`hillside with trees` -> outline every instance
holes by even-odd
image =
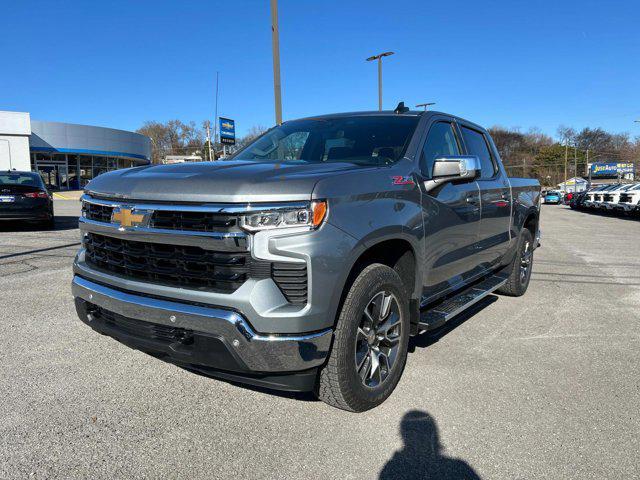
[[[524,133],[517,130],[495,126],[489,129],[509,174],[513,176],[535,177],[544,185],[553,187],[565,179],[565,164],[567,178],[587,175],[587,163],[600,162],[616,162],[633,163],[640,169],[640,135],[632,139],[628,133],[616,134],[610,133],[600,128],[585,128],[580,131],[561,125],[557,130],[555,139],[534,129]]]

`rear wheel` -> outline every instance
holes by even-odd
[[[380,404],[390,396],[398,383],[406,361],[409,332],[409,318],[408,297],[401,279],[393,269],[381,264],[374,264],[365,268],[358,276],[349,290],[338,318],[332,350],[327,363],[320,373],[317,390],[318,397],[326,403],[348,411],[359,412],[370,409]]]
[[[40,223],[41,227],[42,228],[46,230],[51,230],[55,228],[55,218],[53,214],[54,213],[52,213],[49,218],[48,218]]]
[[[524,294],[528,287],[530,280],[533,263],[534,239],[529,229],[523,228],[520,234],[518,241],[517,251],[513,261],[507,269],[509,276],[506,284],[499,288],[496,293],[498,293],[510,296],[520,296]]]

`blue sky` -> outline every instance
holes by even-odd
[[[284,119],[309,115],[377,108],[376,66],[363,60],[368,56],[388,49],[397,52],[384,66],[384,106],[392,109],[400,99],[410,106],[427,101],[437,101],[436,109],[453,113],[487,126],[536,127],[553,135],[559,123],[580,128],[587,126],[640,135],[640,125],[632,122],[640,116],[640,2],[634,0],[602,2],[569,0],[539,1],[434,2],[425,0],[279,0]],[[274,124],[269,1],[155,1],[17,1],[2,9],[0,88],[0,109],[29,111],[34,119],[90,124],[134,130],[146,120],[201,120],[213,117],[215,72],[220,71],[219,115],[235,118],[239,134],[254,125]]]

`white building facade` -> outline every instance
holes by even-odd
[[[30,155],[29,140],[31,133],[30,113],[22,112],[14,112],[0,111],[0,170],[10,170],[14,169],[19,170],[26,171],[30,170]]]
[[[0,170],[12,169],[38,172],[51,190],[82,189],[91,179],[100,174],[111,170],[149,164],[151,157],[151,142],[148,137],[133,132],[93,126],[31,120],[28,113],[0,111]]]

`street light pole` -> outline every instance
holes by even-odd
[[[218,113],[218,102],[219,80],[219,73],[217,70],[216,75],[216,79],[215,102],[214,124],[213,137],[213,142],[216,143],[217,141],[217,135]]]
[[[279,43],[278,14],[277,7],[277,0],[271,0],[272,39],[273,61],[274,85],[275,116],[277,125],[283,124],[282,123],[281,85],[280,72]]]
[[[379,111],[383,110],[382,109],[382,57],[393,55],[395,52],[384,52],[367,58],[366,61],[370,61],[377,60],[378,62],[378,97]]]

